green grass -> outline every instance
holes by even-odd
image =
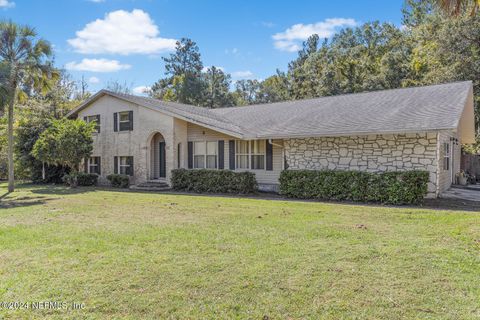
[[[57,301],[85,303],[84,310],[0,310],[0,319],[35,318],[140,319],[263,319],[346,319],[478,319],[480,315],[480,213],[404,208],[181,195],[138,193],[86,188],[71,190],[61,187],[23,185],[14,194],[6,194],[6,184],[0,184],[0,301]]]

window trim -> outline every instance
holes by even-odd
[[[92,156],[87,159],[87,166],[88,172],[86,172],[90,174],[93,173],[99,175],[101,175],[101,172],[99,169],[100,172],[92,172],[91,167],[96,167],[98,170],[99,166],[101,169],[101,157],[99,156]],[[97,158],[98,159],[98,163],[96,164],[92,164],[92,162],[91,162],[93,158]]]
[[[89,115],[85,116],[86,120],[86,123],[89,123],[93,121],[97,122],[96,126],[95,127],[95,132],[92,133],[96,134],[100,133],[101,127],[101,118],[100,114],[96,114],[98,115]]]
[[[126,162],[128,163],[129,162],[129,158],[132,158],[133,161],[133,156],[117,156],[117,162],[118,160],[117,166],[118,170],[118,174],[130,176],[134,176],[134,167],[131,163],[126,165],[122,165],[121,162],[121,158],[126,158]],[[122,167],[130,168],[130,173],[122,173],[121,170]]]
[[[118,132],[120,132],[131,131],[130,124],[131,119],[130,118],[130,111],[120,111],[122,112],[118,112],[117,122],[118,126]],[[122,129],[121,126],[122,123],[127,123],[128,125],[128,129]],[[123,114],[127,114],[127,120],[121,120],[121,115]]]
[[[443,170],[446,171],[450,171],[450,167],[451,149],[450,144],[449,142],[445,142],[443,148]]]
[[[192,156],[193,162],[192,169],[203,169],[214,170],[218,170],[219,165],[218,164],[218,140],[194,140],[196,141],[191,141],[193,144]],[[207,168],[207,157],[210,156],[215,156],[215,168]],[[207,147],[208,143],[213,143],[215,146],[215,155],[207,153]],[[204,143],[204,148],[203,153],[196,153],[195,151],[196,149],[195,144],[197,143]],[[196,163],[195,158],[197,156],[203,156],[203,167],[196,167]]]
[[[255,141],[265,141],[263,140],[244,140],[236,139],[235,142],[235,170],[240,170],[261,171],[266,171],[266,141],[264,144],[263,153],[253,153],[253,145]],[[252,157],[254,156],[263,156],[263,169],[252,169],[251,167]],[[237,157],[238,156],[247,156],[247,168],[238,168]],[[247,153],[237,153],[237,144],[240,142],[247,142]]]

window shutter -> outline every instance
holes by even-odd
[[[116,155],[114,158],[114,174],[118,174],[118,158]]]
[[[188,169],[192,169],[193,167],[193,143],[194,142],[190,141],[188,143]]]
[[[83,118],[86,123],[87,121],[87,116],[83,116],[85,117]]]
[[[268,141],[270,140],[266,140],[266,170],[271,171],[273,170],[273,145]]]
[[[218,143],[218,169],[224,169],[224,140],[219,140]]]
[[[101,157],[98,157],[98,174],[101,175]]]
[[[98,115],[96,116],[97,126],[97,132],[100,133],[100,126],[101,128],[100,123],[100,115]]]
[[[114,113],[114,132],[117,132],[118,130],[118,113]]]
[[[133,111],[129,111],[129,123],[130,131],[134,130],[133,129]]]
[[[87,173],[88,173],[88,158],[84,158],[84,172]]]
[[[229,140],[229,169],[231,170],[235,170],[235,140]]]
[[[134,161],[133,156],[129,156],[131,157],[128,157],[129,161],[130,172],[130,176],[133,176],[134,174]]]

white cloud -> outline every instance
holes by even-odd
[[[205,66],[202,68],[202,72],[208,72],[206,71],[212,67],[213,66]],[[224,68],[219,66],[215,66],[215,68],[222,71],[223,73],[225,70]]]
[[[96,84],[100,82],[100,79],[94,76],[93,76],[89,78],[88,81],[93,84]]]
[[[118,60],[96,59],[88,59],[84,58],[81,62],[78,63],[74,61],[66,64],[65,67],[68,70],[80,71],[103,72],[113,72],[121,70],[129,69],[131,66],[127,64],[121,64]]]
[[[247,70],[245,71],[237,71],[232,73],[232,77],[237,78],[252,78],[254,75],[251,71]]]
[[[104,19],[98,19],[89,23],[81,30],[76,32],[76,38],[67,41],[77,52],[88,54],[98,54],[102,53],[127,55],[130,54],[152,54],[175,49],[176,39],[159,38],[159,32],[158,28],[148,14],[142,10],[135,9],[131,12],[120,10],[111,12],[106,14]]]
[[[351,27],[357,25],[357,23],[354,19],[338,18],[331,18],[323,21],[312,24],[296,24],[287,29],[286,31],[273,35],[274,43],[275,48],[284,51],[289,51],[291,52],[298,51],[301,47],[299,42],[307,40],[310,35],[317,34],[321,38],[329,38],[335,34],[338,29],[345,27]]]
[[[134,88],[133,89],[133,93],[138,94],[144,94],[148,92],[151,88],[150,86],[138,86]]]
[[[0,0],[0,8],[13,8],[15,5],[15,3],[8,0]]]
[[[276,25],[272,22],[266,21],[262,21],[264,22],[261,22],[262,26],[266,27],[267,28],[272,28]]]

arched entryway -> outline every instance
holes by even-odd
[[[162,179],[166,177],[166,153],[165,142],[164,138],[161,134],[157,132],[151,139],[150,146],[150,179]]]

